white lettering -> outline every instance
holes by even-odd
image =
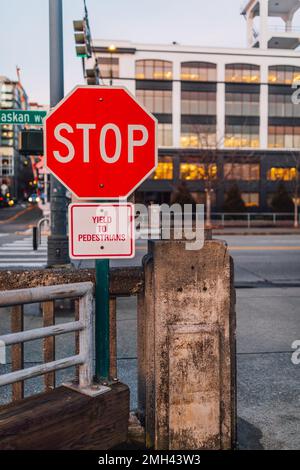
[[[54,135],[58,142],[60,142],[66,146],[68,150],[69,153],[65,156],[61,155],[58,150],[53,151],[53,154],[56,159],[61,163],[66,163],[70,162],[73,158],[75,154],[75,150],[73,144],[65,137],[61,135],[61,130],[65,130],[70,133],[73,133],[73,129],[69,124],[65,123],[61,123],[55,127],[54,134]]]
[[[100,153],[103,160],[107,163],[115,163],[119,159],[121,152],[121,144],[122,146],[121,138],[121,134],[120,130],[117,125],[116,125],[112,123],[107,123],[109,124],[104,125],[102,129],[101,128],[100,139]],[[109,130],[113,131],[115,135],[115,139],[116,143],[115,147],[115,151],[114,155],[110,156],[107,155],[106,148],[106,135]]]
[[[129,125],[128,128],[128,162],[133,164],[134,160],[134,147],[141,146],[145,145],[148,140],[148,131],[145,126],[141,125]],[[134,140],[134,132],[139,130],[142,134],[142,138],[139,140]]]
[[[92,129],[96,129],[96,125],[94,124],[82,124],[80,123],[76,125],[76,128],[79,129],[83,130],[83,162],[85,163],[89,163],[89,131]]]

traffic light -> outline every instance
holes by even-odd
[[[85,70],[86,74],[86,80],[88,85],[98,85],[99,83],[99,74],[98,69],[97,67],[93,67],[95,68]]]
[[[91,47],[91,38],[89,24],[87,18],[82,20],[77,20],[73,21],[74,31],[75,43],[76,53],[78,57],[85,58],[90,58],[92,54]]]
[[[27,129],[21,131],[20,137],[19,148],[19,153],[23,155],[43,155],[43,130],[39,129]]]

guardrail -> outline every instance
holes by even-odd
[[[21,289],[0,292],[0,307],[13,307],[12,314],[12,325],[13,333],[0,336],[1,347],[12,346],[12,372],[0,375],[0,386],[13,384],[13,401],[24,398],[24,380],[45,374],[45,390],[54,388],[55,380],[54,372],[74,366],[78,366],[78,375],[79,387],[83,389],[92,386],[93,376],[93,295],[94,287],[92,282],[77,283]],[[61,359],[54,360],[54,344],[52,340],[56,335],[74,332],[78,335],[77,340],[78,354]],[[54,326],[54,301],[59,299],[77,299],[77,320]],[[24,369],[23,342],[44,338],[44,357],[45,363]],[[42,302],[44,321],[44,327],[23,331],[23,305]]]
[[[255,212],[212,212],[211,217],[211,222],[213,226],[218,227],[234,226],[261,227],[265,227],[269,226],[276,227],[295,227],[295,213]],[[169,221],[163,220],[162,217],[155,219],[153,223],[149,220],[148,216],[142,216],[137,227],[140,238],[160,238],[161,234],[162,226],[167,226]],[[174,216],[171,214],[170,223],[172,227],[175,222]],[[185,213],[186,217],[190,216],[191,220],[196,215],[192,213]],[[300,212],[298,215],[298,224],[300,227]],[[181,218],[180,217],[176,219],[180,225],[181,223]]]
[[[213,225],[226,227],[227,226],[235,226],[240,225],[245,226],[245,224],[248,228],[255,227],[269,226],[276,227],[293,227],[295,220],[295,213],[267,213],[251,212],[237,213],[235,212],[231,213],[227,212],[219,213],[215,212],[211,214],[212,223]],[[300,213],[298,216],[299,227],[300,225]]]

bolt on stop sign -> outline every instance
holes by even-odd
[[[128,197],[155,169],[157,165],[157,148],[156,144],[157,122],[154,116],[138,103],[135,99],[124,87],[78,86],[57,105],[44,120],[44,152],[47,168],[55,175],[57,179],[80,199],[116,199]]]

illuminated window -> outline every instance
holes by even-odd
[[[183,62],[181,65],[181,80],[188,81],[193,80],[191,81],[213,82],[217,82],[217,73],[216,64],[204,62]]]
[[[225,70],[225,81],[229,83],[260,83],[260,67],[256,65],[246,64],[227,64]]]
[[[254,207],[259,207],[259,193],[249,192],[241,193],[241,196],[245,204],[245,206],[249,208]]]
[[[157,180],[172,180],[173,178],[173,162],[172,157],[160,157],[158,165],[155,171],[152,176],[152,179]]]
[[[273,66],[269,67],[269,75],[268,79],[270,84],[281,84],[290,85],[295,82],[300,80],[300,67],[290,66],[285,65],[281,66]]]
[[[172,124],[164,123],[158,123],[158,145],[161,146],[168,147],[172,146],[173,139],[172,136]]]
[[[300,148],[300,126],[269,126],[268,131],[269,135],[268,148]]]
[[[226,92],[226,115],[230,115],[232,116],[236,115],[241,116],[259,116],[260,112],[259,105],[260,98],[259,93],[236,93]]]
[[[119,59],[115,57],[98,57],[97,59],[99,66],[101,78],[118,78],[119,76]]]
[[[273,181],[279,181],[277,180],[286,181],[291,181],[296,179],[297,173],[297,169],[294,167],[286,168],[282,168],[272,167],[272,168],[268,170],[267,177],[268,180]]]
[[[150,79],[161,80],[172,80],[172,62],[168,61],[160,60],[136,60],[136,79],[147,79],[152,80]]]
[[[200,163],[194,162],[196,163],[180,163],[180,178],[183,180],[200,180],[217,179],[217,164],[206,164]]]
[[[260,165],[255,163],[224,163],[224,178],[227,180],[237,180],[252,181],[256,181],[260,179]]]
[[[245,147],[252,148],[259,148],[259,126],[253,125],[228,125],[227,123],[225,131],[225,137],[224,146],[228,148],[241,148]]]
[[[216,115],[216,92],[196,91],[181,91],[181,113],[188,115]]]
[[[181,147],[209,148],[216,148],[216,125],[206,124],[182,124],[181,129]]]
[[[136,96],[139,101],[145,106],[147,110],[153,113],[158,113],[158,114],[162,113],[171,114],[172,112],[172,91],[168,90],[142,90],[138,89],[140,90],[136,90]]]

